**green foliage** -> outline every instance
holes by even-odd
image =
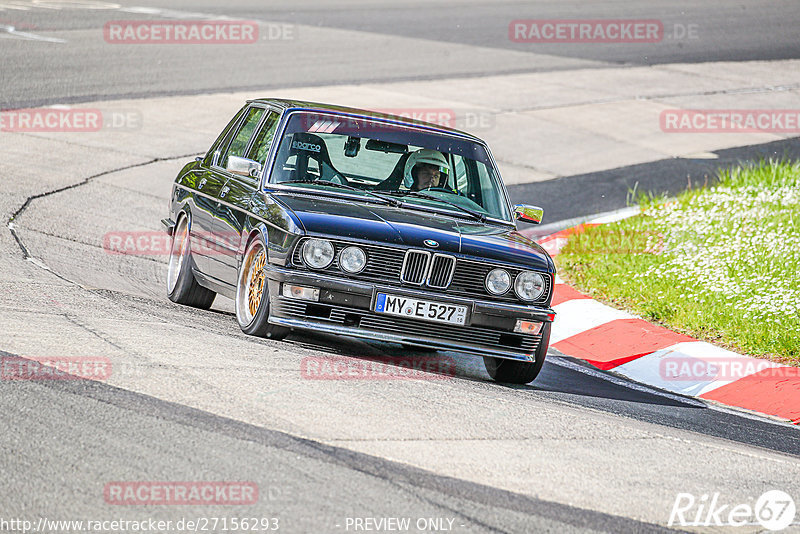
[[[656,196],[638,196],[641,215],[612,224],[593,227],[572,237],[556,259],[562,276],[584,292],[678,331],[757,356],[783,358],[800,362],[800,172],[800,162],[780,161],[763,161],[719,172],[719,183],[710,188],[689,190],[671,200]]]

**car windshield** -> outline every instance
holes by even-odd
[[[321,193],[346,190],[349,194],[362,195],[371,199],[381,198],[387,201],[398,199],[405,205],[421,209],[436,209],[449,211],[460,216],[482,219],[489,217],[511,222],[509,209],[500,179],[483,145],[466,139],[404,126],[359,118],[301,112],[292,114],[280,143],[269,183],[278,183]]]

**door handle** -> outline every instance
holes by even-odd
[[[230,191],[229,187],[226,186],[222,188],[220,192],[220,198],[224,198],[229,191]]]

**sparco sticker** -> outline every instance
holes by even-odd
[[[310,143],[294,141],[292,144],[292,148],[303,150],[316,152],[320,152],[321,148],[320,145]]]

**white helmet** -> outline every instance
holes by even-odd
[[[410,154],[405,164],[403,184],[406,188],[413,188],[414,179],[411,172],[415,165],[420,164],[430,164],[436,166],[443,175],[447,176],[449,173],[449,166],[446,158],[441,152],[430,149],[420,149]]]

